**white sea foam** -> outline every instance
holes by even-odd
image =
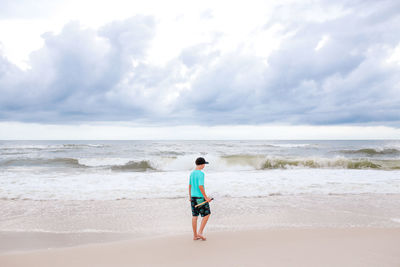
[[[100,199],[178,198],[186,196],[189,173],[194,167],[194,160],[199,156],[205,157],[210,163],[205,167],[207,188],[215,195],[221,197],[264,197],[297,194],[329,194],[400,193],[400,161],[398,149],[400,142],[394,141],[280,141],[115,141],[66,143],[62,141],[18,142],[0,141],[0,199],[69,199]]]
[[[0,179],[0,198],[7,199],[32,199],[37,200],[56,199],[73,200],[132,199],[155,198],[175,198],[186,197],[190,171],[150,172],[98,172],[94,171],[87,173],[70,173],[44,174],[40,173],[32,174],[28,177],[22,176],[18,173],[10,174]],[[394,185],[399,182],[400,171],[383,172],[374,170],[339,170],[323,169],[311,170],[307,169],[289,170],[275,170],[267,172],[253,171],[233,171],[228,169],[224,172],[206,171],[206,186],[208,194],[220,197],[266,197],[276,195],[316,194],[362,194],[369,193],[400,194],[400,187]]]
[[[127,163],[132,160],[128,158],[79,158],[78,160],[79,164],[86,166],[93,167],[104,166],[123,165],[127,164]]]
[[[395,222],[400,223],[400,218],[391,218],[391,220]]]
[[[287,144],[283,143],[281,144],[271,144],[272,146],[286,148],[290,148],[307,147],[311,147],[314,145],[306,143],[302,144]]]

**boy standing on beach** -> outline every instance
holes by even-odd
[[[205,167],[205,164],[209,164],[204,158],[200,157],[195,160],[196,168],[190,173],[189,192],[189,199],[191,203],[192,216],[192,224],[194,236],[193,239],[195,240],[199,239],[206,240],[206,239],[203,235],[203,231],[211,213],[209,205],[211,199],[207,197],[204,187],[204,174],[201,170]],[[199,232],[197,232],[197,220],[199,213],[203,218],[200,227]],[[198,207],[194,207],[202,202],[206,201],[208,202]]]

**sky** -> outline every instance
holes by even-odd
[[[345,139],[400,139],[400,2],[396,0],[371,1],[367,0],[275,1],[124,1],[0,0],[0,139]]]

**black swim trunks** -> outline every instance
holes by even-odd
[[[192,195],[191,200],[191,204],[192,216],[198,216],[200,213],[201,217],[203,217],[208,215],[211,214],[210,207],[208,202],[198,207],[195,207],[196,205],[201,203],[205,201],[206,200],[202,197],[193,197]]]

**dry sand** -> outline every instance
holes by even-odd
[[[43,267],[49,266],[53,267],[72,266],[76,267],[85,266],[226,266],[349,266],[375,266],[379,267],[392,266],[400,267],[400,228],[392,228],[351,227],[345,228],[274,228],[263,230],[256,230],[232,232],[206,232],[207,241],[193,240],[190,234],[136,239],[115,242],[24,252],[8,252],[0,255],[0,267],[16,266]]]

